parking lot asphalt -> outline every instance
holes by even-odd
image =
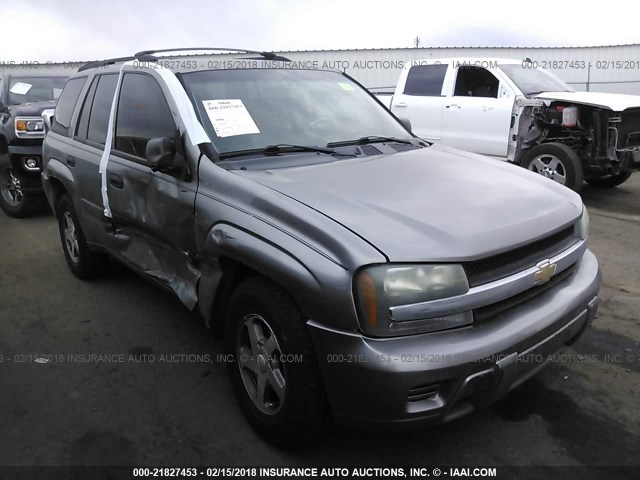
[[[494,406],[442,426],[400,435],[367,434],[336,427],[328,443],[290,453],[267,445],[248,425],[235,402],[224,364],[215,357],[223,352],[222,342],[213,338],[198,315],[183,308],[179,301],[117,264],[106,278],[87,283],[74,277],[66,266],[59,239],[56,220],[49,212],[30,219],[11,219],[0,212],[0,356],[0,465],[385,465],[640,465],[640,172],[623,186],[606,191],[585,186],[583,197],[591,212],[591,247],[600,260],[603,271],[602,304],[593,328],[536,376]],[[48,363],[34,361],[46,354]],[[577,478],[591,478],[582,471]]]

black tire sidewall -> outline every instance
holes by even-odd
[[[318,385],[320,381],[314,354],[310,350],[311,343],[302,318],[292,302],[287,305],[286,299],[276,298],[269,294],[269,288],[259,288],[267,286],[268,282],[256,277],[239,286],[232,296],[227,313],[227,319],[225,331],[225,351],[234,360],[227,364],[230,380],[243,411],[256,430],[271,442],[282,445],[291,445],[303,441],[302,434],[298,429],[302,426],[309,395],[307,389],[310,383]],[[302,355],[302,362],[288,362],[284,364],[286,384],[286,396],[280,411],[273,415],[265,414],[256,407],[246,391],[239,369],[236,356],[237,335],[243,319],[248,314],[258,314],[266,321],[276,336],[283,355]]]
[[[628,180],[631,176],[633,174],[633,170],[629,170],[627,171],[623,171],[618,174],[605,177],[601,177],[591,178],[586,180],[589,185],[600,188],[613,188],[618,186],[622,184]]]
[[[564,186],[577,192],[581,188],[584,178],[582,163],[575,151],[566,145],[558,143],[549,143],[535,146],[530,149],[524,154],[521,162],[521,166],[531,171],[529,168],[535,157],[546,154],[555,156],[561,162],[566,174],[566,181]]]

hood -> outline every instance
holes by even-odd
[[[390,260],[396,262],[473,260],[521,246],[553,233],[576,221],[582,213],[582,203],[579,196],[567,188],[515,165],[439,145],[390,155],[336,161],[328,164],[263,171],[234,171],[283,194],[327,216],[355,233],[374,246]]]
[[[33,102],[15,105],[11,105],[6,107],[7,111],[13,116],[40,116],[43,110],[48,109],[55,108],[56,102],[55,100],[49,101]]]
[[[557,100],[603,108],[618,112],[623,111],[629,108],[640,108],[640,96],[622,94],[591,92],[544,92],[534,97],[547,100]]]

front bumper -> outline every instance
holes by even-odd
[[[14,174],[20,180],[22,192],[26,194],[38,194],[43,193],[41,176],[42,156],[42,146],[19,146],[9,145],[8,151]],[[39,170],[27,170],[24,165],[24,161],[28,158],[35,158],[39,166]]]
[[[497,400],[534,374],[549,360],[549,356],[576,340],[592,322],[596,314],[601,277],[599,266],[595,256],[587,249],[574,274],[546,292],[481,324],[453,331],[386,339],[368,338],[356,333],[332,330],[309,321],[311,335],[315,346],[329,402],[336,420],[340,423],[368,429],[396,430],[449,421]]]

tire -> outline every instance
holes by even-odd
[[[305,319],[287,293],[271,282],[261,277],[252,277],[240,284],[233,293],[227,310],[225,348],[234,361],[228,363],[228,371],[233,388],[243,412],[256,431],[268,441],[282,447],[299,447],[325,440],[330,419],[319,371]],[[259,396],[258,386],[262,377],[265,386]],[[290,357],[290,361],[282,361],[282,355]],[[249,335],[249,326],[254,333],[252,339]]]
[[[13,169],[7,157],[0,159],[0,208],[8,215],[15,218],[23,218],[31,216],[43,210],[46,198],[42,194],[26,194],[22,192],[20,181],[14,174]]]
[[[89,248],[83,233],[73,204],[69,196],[66,194],[61,197],[56,208],[61,242],[67,263],[72,272],[79,278],[87,280],[99,277],[105,274],[109,268],[110,259],[109,255],[92,252]]]
[[[523,156],[521,162],[521,166],[553,180],[579,193],[582,186],[584,178],[582,163],[576,152],[571,148],[566,145],[559,143],[548,143],[538,145],[526,151]]]
[[[601,177],[587,179],[586,182],[590,185],[601,188],[612,188],[622,184],[628,180],[633,172],[633,170],[626,170],[617,174]]]

